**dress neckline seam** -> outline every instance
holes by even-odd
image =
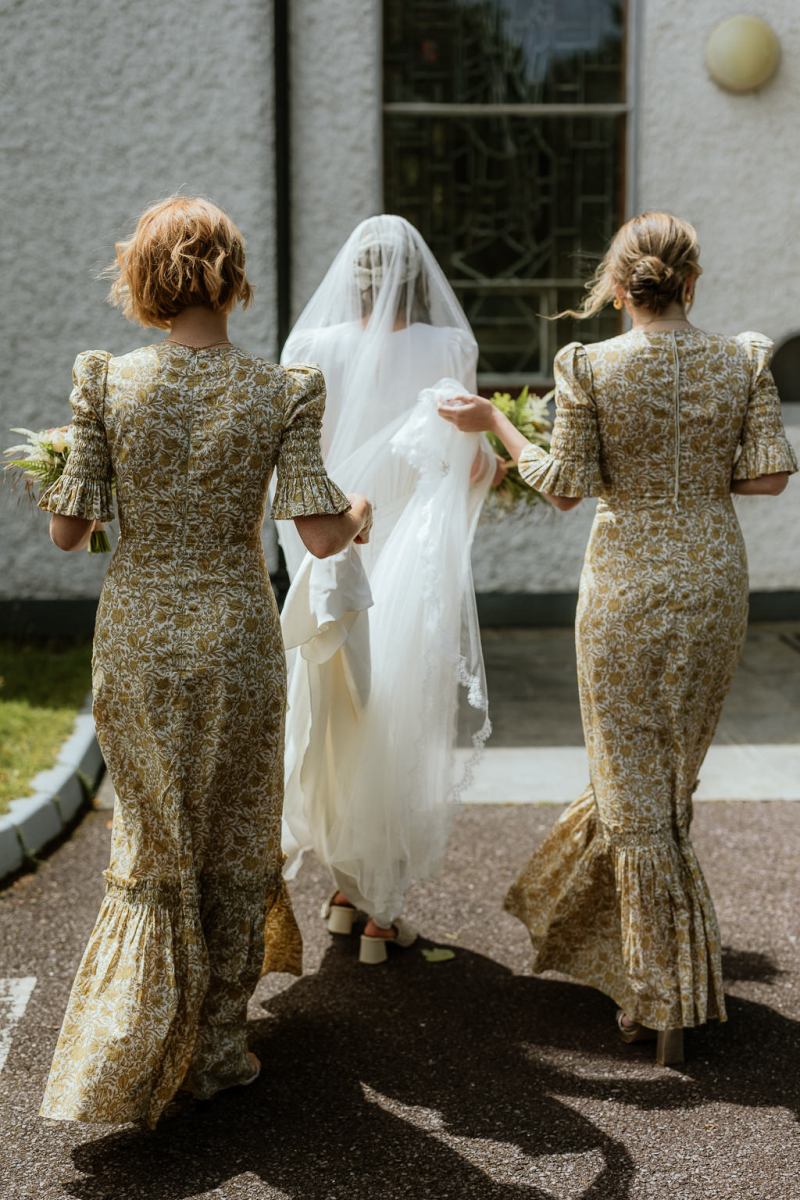
[[[171,342],[167,340],[163,340],[154,344],[156,349],[167,348],[171,350],[181,350],[192,354],[207,353],[214,353],[241,352],[240,347],[233,343],[226,345],[192,347],[181,343]]]

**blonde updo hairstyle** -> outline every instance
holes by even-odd
[[[594,275],[586,285],[587,294],[579,309],[560,314],[584,319],[594,316],[615,299],[621,287],[632,305],[660,314],[676,301],[685,304],[691,303],[694,282],[702,272],[699,262],[699,245],[695,229],[691,224],[667,212],[647,211],[630,219],[618,230]]]
[[[116,260],[108,272],[113,278],[108,301],[120,308],[126,317],[146,327],[169,328],[171,319],[187,307],[200,306],[227,313],[238,303],[247,308],[254,292],[245,273],[245,246],[242,234],[226,213],[205,198],[175,195],[155,204],[142,214],[131,237],[115,244]]]

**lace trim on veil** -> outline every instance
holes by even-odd
[[[427,614],[443,629],[448,617],[444,614],[440,585],[442,565],[435,552],[435,541],[430,535],[431,525],[438,513],[435,503],[437,487],[451,472],[450,460],[443,458],[430,429],[440,431],[436,403],[443,397],[464,392],[463,385],[452,379],[443,379],[431,388],[423,391],[409,420],[393,439],[393,448],[420,472],[420,483],[428,493],[423,520],[416,536],[420,550],[419,561],[422,568],[422,593]],[[457,726],[461,688],[466,689],[468,706],[485,715],[481,727],[471,734],[471,752],[463,766],[459,767],[454,743],[448,748],[451,784],[446,801],[451,808],[462,802],[465,793],[471,785],[492,731],[482,660],[471,669],[467,656],[460,650],[452,665],[453,679],[457,694],[455,718]],[[461,551],[469,555],[483,500],[482,496],[467,524],[466,539]],[[475,607],[470,565],[466,563],[462,588],[462,603]],[[429,703],[436,695],[431,660],[427,660],[423,692]],[[474,451],[478,439],[470,439],[470,455]],[[456,434],[460,441],[465,436]]]

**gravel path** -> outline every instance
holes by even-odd
[[[355,941],[330,940],[314,914],[326,887],[318,869],[307,863],[294,890],[306,939],[306,976],[263,981],[251,1005],[253,1043],[266,1065],[260,1081],[168,1121],[152,1136],[127,1128],[45,1125],[36,1112],[71,979],[99,905],[109,837],[108,812],[94,812],[39,870],[0,894],[0,977],[37,977],[0,1078],[1,1200],[211,1200],[618,1200],[797,1200],[800,1195],[800,964],[798,960],[800,804],[699,804],[694,836],[718,905],[725,940],[730,1022],[689,1035],[685,1070],[661,1072],[651,1064],[652,1049],[617,1044],[610,1001],[571,982],[526,976],[527,946],[523,928],[499,910],[504,887],[559,811],[552,807],[468,808],[459,815],[444,880],[415,891],[408,912],[434,944],[454,948],[453,960],[431,964],[414,947],[383,968],[358,968]]]

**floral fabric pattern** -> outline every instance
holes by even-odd
[[[693,791],[736,667],[746,629],[748,602],[747,562],[730,492],[732,479],[798,468],[783,430],[777,393],[769,369],[770,341],[757,333],[728,338],[691,330],[674,333],[634,331],[593,346],[568,345],[556,358],[557,414],[550,453],[532,447],[519,463],[529,484],[553,495],[600,497],[581,578],[576,626],[580,700],[591,774],[589,789],[567,809],[510,890],[505,907],[528,926],[534,949],[534,971],[559,970],[606,993],[635,1020],[656,1030],[725,1018],[719,930],[711,898],[690,841]]]
[[[117,358],[92,352],[78,356],[74,372],[75,443],[62,477],[41,499],[47,511],[107,519],[113,475],[121,534],[98,606],[93,661],[94,712],[98,736],[116,792],[107,893],[74,983],[41,1109],[46,1117],[101,1122],[155,1121],[181,1085],[201,1098],[253,1074],[246,1044],[246,1003],[260,975],[269,970],[301,971],[301,945],[281,876],[280,828],[283,787],[285,659],[277,610],[259,539],[268,486],[276,465],[282,517],[344,512],[350,503],[325,474],[320,458],[319,433],[325,398],[323,376],[311,367],[282,368],[229,347],[195,350],[164,343]]]

